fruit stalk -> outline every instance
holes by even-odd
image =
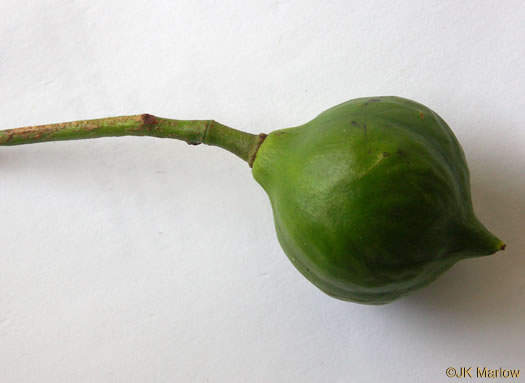
[[[244,132],[228,127],[213,120],[179,120],[162,118],[147,114],[125,116],[34,126],[4,130],[0,131],[0,146],[10,146],[53,141],[75,140],[107,137],[130,136],[149,136],[161,138],[171,138],[181,140],[191,145],[203,144],[220,147],[231,152],[247,162],[251,167],[259,146],[265,138],[264,134],[256,135]]]

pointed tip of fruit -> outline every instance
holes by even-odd
[[[505,250],[506,246],[504,242],[494,235],[474,216],[471,221],[461,234],[464,246],[463,249],[466,258],[490,255],[500,251]]]

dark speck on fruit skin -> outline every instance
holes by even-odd
[[[367,135],[367,126],[365,122],[362,126],[361,126],[359,122],[352,120],[351,123],[354,126],[358,128],[362,128],[365,136]]]
[[[365,106],[366,106],[371,103],[380,102],[381,100],[376,98],[372,98],[368,100],[362,105]]]

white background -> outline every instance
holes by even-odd
[[[523,1],[201,1],[2,0],[0,4],[0,118],[2,128],[147,112],[168,118],[213,119],[254,134],[304,123],[323,110],[348,99],[365,96],[397,95],[423,102],[444,117],[461,141],[470,166],[475,210],[484,224],[508,244],[508,249],[493,256],[461,262],[427,288],[391,304],[378,307],[341,302],[324,295],[301,276],[284,255],[276,240],[269,201],[244,162],[219,149],[151,138],[121,138],[0,148],[0,381],[4,383],[47,382],[446,382],[446,367],[519,368],[525,381],[525,73],[525,6]]]

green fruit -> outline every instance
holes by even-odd
[[[387,303],[431,282],[457,262],[466,258],[492,254],[504,246],[501,241],[488,232],[474,215],[470,194],[469,173],[463,152],[457,140],[445,122],[434,112],[421,104],[399,97],[377,97],[352,100],[327,110],[303,126],[271,132],[260,147],[253,165],[253,175],[268,194],[272,205],[279,242],[295,267],[309,280],[327,294],[340,299],[369,304]]]
[[[233,153],[253,166],[253,175],[269,196],[272,205],[279,242],[294,266],[309,280],[327,294],[339,299],[370,304],[387,303],[430,283],[457,262],[466,258],[488,255],[505,248],[504,244],[487,230],[475,216],[470,195],[469,173],[462,149],[449,127],[436,113],[421,104],[398,97],[377,97],[352,100],[329,109],[302,126],[275,131],[267,135],[254,135],[236,130],[211,120],[176,120],[157,117],[147,114],[37,126],[0,131],[0,147],[41,142],[130,135],[180,139],[194,145],[202,143],[220,147]]]

